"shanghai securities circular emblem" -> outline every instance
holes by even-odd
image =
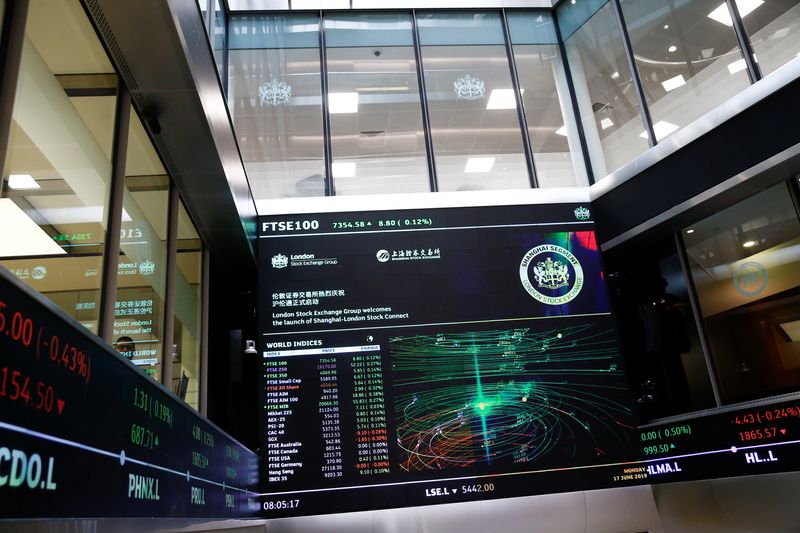
[[[520,279],[525,290],[536,300],[548,305],[560,305],[568,303],[577,296],[584,284],[584,276],[582,268],[576,257],[568,250],[560,246],[545,244],[533,248],[526,253],[521,262],[519,273]],[[534,282],[531,282],[529,274],[532,270]],[[565,287],[568,292],[562,292]]]

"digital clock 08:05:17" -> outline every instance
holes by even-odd
[[[272,500],[263,502],[262,506],[264,510],[282,510],[295,509],[299,507],[300,499],[292,499],[290,500]]]

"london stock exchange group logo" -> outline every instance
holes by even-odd
[[[521,261],[519,273],[522,284],[526,291],[536,300],[548,305],[560,305],[568,303],[577,296],[584,284],[584,276],[582,268],[576,257],[568,250],[559,246],[546,244],[535,247],[527,252]]]

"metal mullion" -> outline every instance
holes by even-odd
[[[412,10],[411,14],[413,31],[413,43],[416,61],[416,66],[423,123],[423,130],[427,156],[429,180],[430,188],[431,192],[438,192],[438,182],[436,166],[434,155],[426,88],[424,77],[424,72],[422,62],[422,56],[418,25],[417,21],[416,10]]]
[[[321,9],[319,12],[319,32],[320,54],[321,78],[321,92],[323,124],[324,157],[325,179],[325,196],[335,196],[335,185],[333,181],[332,170],[332,142],[331,135],[330,116],[328,107],[328,78],[327,59],[323,13]]]
[[[9,146],[14,104],[21,61],[22,50],[25,37],[26,22],[29,4],[29,0],[16,0],[7,3],[3,19],[2,34],[0,41],[0,50],[2,65],[2,78],[0,82],[0,171],[5,174],[6,160]],[[2,195],[5,181],[0,176],[0,195]]]
[[[793,177],[786,183],[789,189],[790,197],[792,201],[798,219],[800,219],[800,182],[798,177]]]
[[[525,113],[516,65],[514,58],[510,32],[508,26],[508,22],[505,10],[501,10],[501,18],[508,63],[517,108],[518,118],[522,132],[523,147],[527,164],[530,184],[532,188],[538,188],[538,183],[537,176],[527,121]]]
[[[675,243],[676,251],[687,287],[687,291],[704,358],[716,405],[718,407],[722,406],[722,400],[719,388],[718,375],[711,353],[710,342],[705,326],[693,278],[692,276],[684,240],[681,232],[678,231],[673,234]]]
[[[626,57],[631,73],[632,79],[636,92],[645,128],[648,133],[648,142],[651,147],[656,145],[657,141],[655,135],[652,124],[652,120],[646,100],[638,70],[635,61],[633,53],[632,46],[619,0],[609,0],[612,6],[617,20],[623,41]]]
[[[565,46],[558,22],[555,10],[551,13],[555,29],[560,53],[560,58],[563,67],[568,88],[572,111],[573,118],[577,127],[580,145],[588,180],[590,184],[594,184],[595,180],[594,173],[591,164],[591,159],[581,117],[575,89],[570,67]],[[565,122],[569,117],[564,117]]]
[[[200,349],[199,410],[202,415],[207,417],[208,397],[208,381],[209,329],[210,259],[210,252],[204,244],[202,250],[201,293],[201,309],[200,326],[201,330],[200,341]]]
[[[751,83],[754,83],[762,78],[760,69],[755,61],[755,56],[742,19],[739,12],[738,7],[735,0],[725,0],[732,17],[732,25],[741,49],[747,68],[748,73]]]
[[[131,97],[124,83],[118,79],[118,86],[115,111],[115,119],[112,155],[112,169],[108,202],[108,215],[102,264],[102,278],[100,294],[100,309],[98,319],[98,336],[109,343],[113,343],[114,310],[117,288],[122,219],[124,196],[129,127],[131,107]]]
[[[168,216],[166,271],[164,298],[162,353],[161,361],[162,369],[161,383],[172,390],[172,357],[174,337],[174,301],[176,273],[177,237],[177,231],[179,211],[179,195],[178,190],[174,182],[170,181]]]

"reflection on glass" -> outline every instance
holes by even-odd
[[[132,110],[129,130],[118,267],[117,291],[115,301],[113,336],[115,346],[119,351],[119,345],[132,345],[132,349],[125,354],[132,362],[155,379],[159,381],[162,355],[164,303],[165,294],[167,217],[169,198],[169,179],[138,117]]]
[[[573,24],[567,29],[561,20],[570,20],[569,15],[575,4],[563,1],[557,10],[573,80],[581,118],[592,165],[596,179],[600,179],[634,158],[650,147],[644,132],[644,125],[618,25],[611,5],[606,3],[596,11],[583,14],[587,17],[583,25]],[[580,7],[585,3],[581,2],[576,5]]]
[[[79,2],[56,2],[33,0],[30,4],[17,88],[6,167],[3,171],[3,196],[0,200],[0,264],[49,298],[70,315],[96,333],[99,313],[99,299],[110,181],[115,107],[116,76]],[[79,96],[88,92],[100,96]]]
[[[678,256],[674,238],[615,254],[607,256],[608,277],[614,302],[631,390],[642,418],[648,420],[714,407],[715,401],[709,373],[692,309],[687,284]]]
[[[800,225],[786,185],[780,184],[722,211],[683,230],[693,276],[701,309],[705,320],[724,401],[728,403],[797,389],[800,385],[800,246]]]
[[[213,47],[213,51],[218,71],[220,77],[224,76],[224,60],[225,62],[224,52],[226,36],[225,34],[226,28],[226,13],[220,3],[220,0],[215,0],[215,11],[214,15],[215,19],[214,26]]]
[[[200,338],[201,316],[202,245],[199,235],[184,206],[180,202],[178,218],[178,236],[176,262],[173,346],[172,363],[172,389],[195,409],[199,409]]]
[[[255,200],[290,197],[321,196],[325,195],[324,178],[324,151],[323,144],[318,17],[303,15],[270,16],[255,15],[231,17],[229,47],[228,105],[232,115],[239,145]]]
[[[582,154],[562,61],[551,16],[547,13],[537,12],[510,12],[508,17],[514,56],[534,160],[538,185],[542,187],[589,185]]]
[[[743,20],[756,60],[763,75],[767,75],[800,55],[800,0],[737,0],[737,7]]]
[[[524,188],[530,187],[515,99],[499,13],[491,12],[476,13],[424,14],[418,17],[423,64],[439,189],[443,191]]]
[[[749,85],[749,79],[744,59],[738,45],[727,7],[721,0],[693,0],[681,3],[658,0],[622,0],[621,4],[631,41],[635,59],[650,112],[656,137],[660,140],[699,117]]]
[[[425,143],[410,14],[390,15],[386,14],[354,15],[331,15],[325,18],[330,118],[333,159],[332,170],[336,195],[380,193],[422,192],[429,190]]]

